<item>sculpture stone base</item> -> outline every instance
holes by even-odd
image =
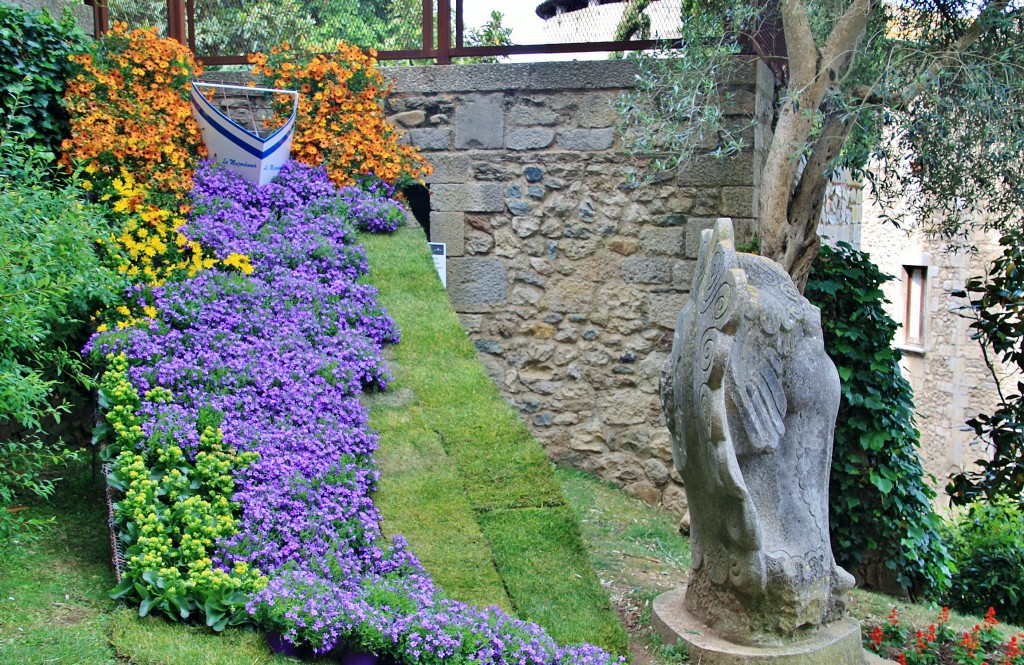
[[[667,644],[674,644],[680,640],[689,648],[690,662],[705,665],[861,665],[876,661],[862,647],[860,625],[856,620],[848,618],[820,627],[809,638],[777,646],[753,646],[736,644],[715,636],[684,608],[685,588],[663,594],[655,599],[652,611],[652,625]]]

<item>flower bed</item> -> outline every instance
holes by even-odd
[[[1024,650],[1020,647],[1024,635],[1016,635],[1006,640],[997,628],[999,624],[993,608],[989,608],[983,623],[975,625],[972,630],[958,634],[948,625],[949,609],[942,608],[935,623],[930,624],[927,630],[908,628],[902,624],[897,610],[894,606],[884,625],[875,626],[865,639],[865,648],[903,665],[1024,665]]]
[[[125,577],[117,592],[138,599],[142,613],[157,611],[174,618],[201,615],[215,628],[250,620],[320,654],[345,646],[410,663],[445,661],[552,663],[610,663],[613,657],[591,645],[561,649],[537,626],[509,617],[496,608],[480,609],[446,599],[399,537],[385,544],[371,497],[378,475],[372,456],[376,442],[357,397],[363,389],[383,390],[389,380],[380,349],[399,340],[396,326],[374,300],[375,290],[357,280],[368,270],[362,248],[355,244],[356,228],[390,230],[403,213],[386,198],[352,188],[337,190],[324,171],[290,162],[276,182],[257,188],[223,171],[203,168],[196,173],[192,217],[182,232],[223,262],[179,282],[136,291],[136,306],[156,313],[152,320],[93,338],[92,351],[110,359],[102,390],[112,434],[112,484],[123,492],[115,516],[126,557]],[[222,259],[234,255],[248,257],[247,270],[229,270]]]

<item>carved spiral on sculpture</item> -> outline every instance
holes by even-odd
[[[702,381],[706,381],[711,369],[711,365],[714,358],[716,346],[718,342],[718,335],[716,330],[712,328],[708,328],[703,333],[700,348],[701,373]]]
[[[702,432],[702,441],[710,441],[712,436],[712,426],[713,398],[711,388],[705,383],[700,386],[698,400],[698,404],[700,416],[700,425]]]
[[[706,274],[702,283],[703,288],[701,294],[701,311],[707,310],[707,305],[711,300],[713,294],[725,271],[725,253],[719,249],[712,258],[711,264]]]
[[[700,313],[703,314],[713,307],[712,315],[713,317],[713,325],[718,325],[729,310],[733,296],[733,287],[727,282],[722,281],[717,286],[712,294],[706,299],[701,302]]]

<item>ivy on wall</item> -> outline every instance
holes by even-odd
[[[837,367],[842,383],[842,399],[837,421],[830,488],[830,516],[834,554],[839,563],[869,585],[890,578],[913,595],[935,596],[948,587],[951,575],[949,554],[939,535],[940,520],[931,507],[936,492],[929,486],[917,451],[919,434],[914,425],[912,389],[899,370],[900,352],[891,346],[897,325],[883,310],[884,296],[879,286],[893,278],[880,272],[866,255],[841,242],[838,248],[823,247],[810,275],[805,295],[821,309],[825,348]]]

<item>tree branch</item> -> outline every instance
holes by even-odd
[[[817,75],[817,49],[813,36],[804,0],[781,0],[781,11],[784,33],[790,68],[790,81],[797,88],[803,88],[811,84]]]
[[[828,72],[830,81],[835,81],[843,75],[853,61],[853,56],[859,43],[865,34],[873,3],[872,0],[854,0],[839,19],[830,33],[822,50],[822,70]]]
[[[902,110],[920,95],[943,69],[959,59],[960,55],[965,51],[984,34],[984,25],[992,15],[997,14],[1009,7],[1011,0],[989,0],[971,24],[950,48],[936,54],[932,57],[929,65],[917,75],[916,80],[900,92],[880,95],[868,86],[857,86],[850,91],[853,96],[865,102],[883,105],[893,110]]]

